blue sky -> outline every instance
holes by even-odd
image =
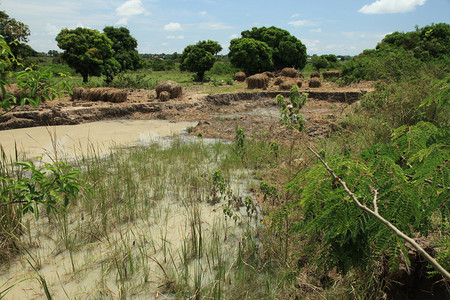
[[[347,0],[296,1],[230,0],[225,1],[211,0],[112,0],[108,1],[92,0],[2,0],[0,4],[0,9],[30,27],[31,33],[29,44],[37,51],[59,50],[55,41],[56,36],[62,28],[86,27],[101,30],[106,26],[126,26],[138,42],[138,52],[143,53],[181,53],[186,45],[209,39],[217,41],[224,47],[223,54],[228,53],[229,40],[240,36],[241,31],[263,26],[276,26],[287,30],[301,40],[307,47],[308,54],[320,54],[355,55],[366,49],[372,49],[386,34],[396,31],[413,31],[416,24],[420,27],[433,23],[450,23],[450,0],[363,0],[359,1]]]

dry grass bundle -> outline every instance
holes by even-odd
[[[279,85],[283,83],[284,81],[284,79],[280,77],[276,78],[276,79],[274,83],[274,85]]]
[[[318,72],[312,72],[310,78],[320,78],[320,73]]]
[[[276,76],[272,73],[274,72],[266,71],[263,73],[266,74],[269,78],[273,78]]]
[[[76,100],[81,99],[82,95],[82,93],[86,90],[82,87],[74,87],[72,90],[73,94],[72,92],[71,100],[73,101]]]
[[[164,102],[169,100],[170,98],[170,93],[167,91],[162,91],[159,96],[160,101]]]
[[[127,99],[127,92],[119,89],[113,88],[91,88],[82,90],[80,99],[91,101],[100,101],[117,103],[121,102],[125,102]]]
[[[279,89],[282,90],[290,90],[294,84],[291,82],[287,82],[289,81],[285,82],[284,82],[279,85]]]
[[[299,76],[299,72],[296,69],[292,68],[283,68],[281,72],[281,76],[289,77],[294,78],[298,77]]]
[[[176,98],[181,96],[182,94],[182,86],[178,83],[174,81],[170,80],[166,81],[162,81],[157,84],[155,88],[157,94],[157,98],[160,98],[160,93],[164,91],[166,91],[170,94],[170,98]]]
[[[321,82],[319,78],[313,77],[315,78],[311,78],[309,82],[309,87],[314,88],[320,87],[321,86]]]
[[[324,79],[335,77],[340,77],[340,72],[339,70],[336,70],[332,71],[327,71],[323,72],[323,75],[322,73]]]
[[[269,77],[265,74],[256,74],[247,78],[247,86],[249,89],[260,88],[266,88],[268,85],[269,81]]]
[[[245,81],[246,78],[246,74],[243,72],[236,72],[234,79],[235,80],[239,82],[241,82]]]

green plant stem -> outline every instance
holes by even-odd
[[[335,174],[333,169],[331,169],[321,156],[309,146],[307,146],[310,151],[318,158],[325,167],[330,174],[337,180],[344,189],[346,193],[350,196],[354,203],[357,207],[373,216],[388,228],[395,233],[398,237],[402,239],[411,245],[433,266],[445,279],[450,280],[450,273],[446,270],[432,257],[413,239],[408,236],[401,231],[394,225],[384,218],[378,213],[377,202],[377,193],[375,190],[374,201],[374,210],[372,210],[366,206],[361,203],[354,194],[347,186],[346,182],[339,177]]]

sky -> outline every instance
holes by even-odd
[[[218,41],[224,49],[220,54],[226,54],[231,39],[240,37],[240,33],[253,27],[274,26],[287,30],[305,44],[309,55],[317,54],[356,55],[367,49],[373,49],[385,35],[397,31],[413,31],[416,25],[420,27],[434,23],[450,23],[450,0],[307,0],[270,1],[258,0],[222,0],[111,0],[107,1],[95,0],[1,0],[0,10],[4,11],[11,17],[28,25],[31,31],[28,44],[39,52],[60,51],[55,40],[56,35],[64,28],[86,27],[102,31],[105,26],[127,27],[138,42],[138,53],[181,53],[187,45],[194,44],[201,40],[211,40]]]

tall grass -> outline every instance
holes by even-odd
[[[157,296],[195,298],[250,298],[254,295],[266,296],[272,281],[258,254],[261,250],[256,231],[258,227],[254,219],[247,215],[242,195],[248,195],[251,173],[238,171],[241,167],[231,145],[222,143],[208,144],[200,142],[186,143],[176,139],[168,148],[156,144],[113,151],[105,158],[95,156],[85,157],[74,163],[82,170],[82,179],[86,182],[85,192],[67,207],[66,214],[46,214],[42,211],[40,220],[28,219],[22,220],[21,224],[28,224],[29,232],[24,232],[18,241],[30,254],[24,254],[23,259],[30,257],[41,263],[25,268],[25,274],[41,279],[35,282],[12,280],[20,263],[12,261],[9,272],[0,274],[0,278],[15,286],[0,286],[0,292],[13,297],[34,297],[44,289],[55,298],[66,297],[72,298],[153,297]],[[224,202],[211,203],[213,186],[212,173],[219,168],[223,173],[228,192],[222,195]],[[222,210],[228,206],[239,217],[239,222],[226,218]]]

